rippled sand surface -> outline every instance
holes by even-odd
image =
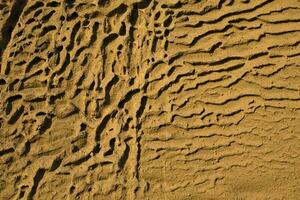
[[[296,200],[300,197],[300,0],[0,0],[0,200],[7,200],[58,200],[62,199],[89,200],[243,200],[261,199]]]

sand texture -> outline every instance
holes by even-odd
[[[300,0],[0,0],[0,200],[95,200],[257,200],[300,200]]]

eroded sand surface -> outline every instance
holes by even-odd
[[[0,0],[0,199],[35,199],[39,200],[62,199],[156,199],[160,200],[245,199],[300,199],[300,0],[43,0]]]

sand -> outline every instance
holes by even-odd
[[[223,200],[282,199],[297,200],[300,196],[300,0],[0,0],[0,200],[16,199],[57,200],[62,199],[129,200],[133,199],[166,200]]]

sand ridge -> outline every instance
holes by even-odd
[[[300,10],[300,0],[73,0],[0,0],[0,199],[176,199],[298,199],[300,195]]]

